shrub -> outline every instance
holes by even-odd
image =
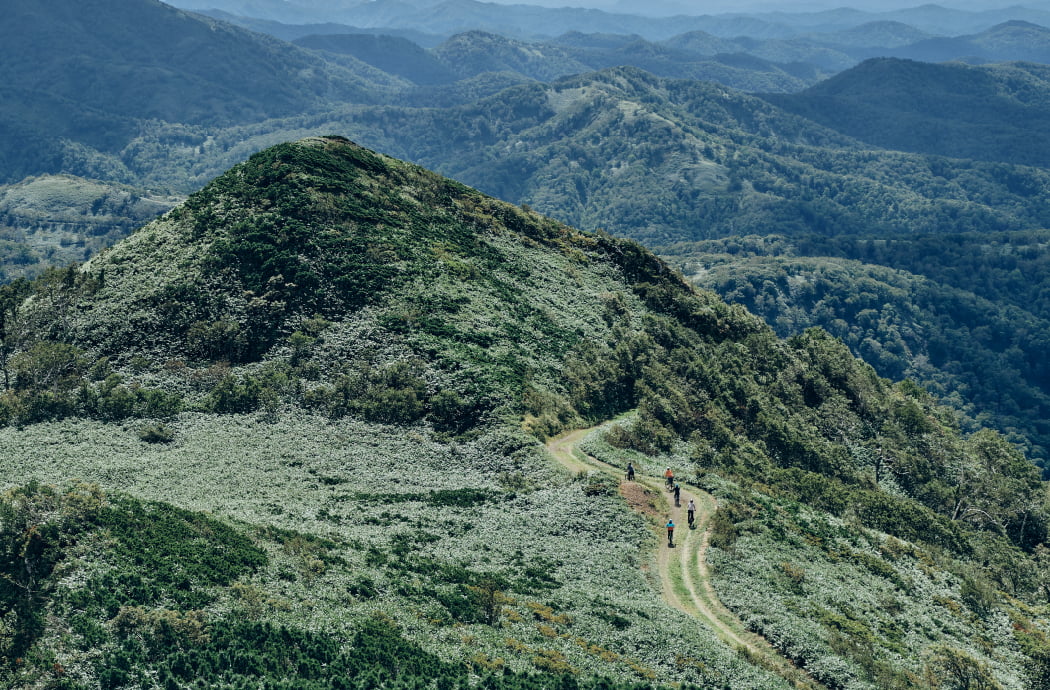
[[[141,440],[148,443],[171,443],[174,439],[174,433],[171,428],[163,424],[154,424],[144,426],[139,429],[138,435]]]
[[[217,321],[197,321],[190,326],[186,336],[186,347],[189,354],[203,360],[223,360],[235,362],[239,361],[245,347],[245,338],[239,323],[230,319],[224,319]]]
[[[723,549],[728,549],[732,548],[738,537],[738,531],[734,522],[728,511],[723,507],[719,507],[712,516],[710,524],[710,529],[709,544],[713,547]]]
[[[46,390],[56,393],[70,390],[76,386],[89,365],[82,351],[75,346],[59,342],[37,342],[26,350],[12,357],[8,365],[14,375],[14,387],[19,390],[41,391]]]
[[[206,405],[211,411],[223,413],[242,413],[254,411],[259,405],[262,388],[256,379],[248,375],[240,382],[233,374],[226,374],[208,395]]]

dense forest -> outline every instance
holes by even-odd
[[[1048,384],[1045,367],[1047,322],[1045,273],[1047,232],[909,236],[885,238],[840,237],[791,239],[782,237],[740,238],[682,246],[683,267],[696,282],[760,315],[784,337],[818,325],[839,338],[886,377],[913,379],[966,414],[971,429],[976,421],[1002,430],[1038,464],[1046,465],[1047,432],[1044,424]]]

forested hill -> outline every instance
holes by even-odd
[[[1045,424],[1048,389],[1046,370],[1047,352],[1047,231],[879,237],[787,238],[780,236],[733,238],[676,247],[676,262],[695,282],[762,316],[783,338],[817,325],[841,338],[884,377],[913,379],[959,409],[1007,433],[1038,464],[1046,468],[1050,441]]]
[[[32,174],[67,172],[112,181],[134,182],[136,172],[97,158],[121,152],[139,135],[161,128],[164,124],[225,126],[291,115],[335,102],[376,102],[375,92],[398,81],[362,63],[349,68],[276,39],[176,9],[156,0],[8,0],[4,4],[0,35],[3,56],[0,67],[0,182],[14,182]]]
[[[1050,165],[1050,140],[1045,134],[1050,124],[1050,68],[1042,64],[1018,62],[984,66],[971,66],[959,63],[935,64],[899,59],[875,58],[834,76],[798,94],[770,94],[765,98],[781,107],[874,146],[933,155],[1035,166]]]
[[[16,687],[64,682],[111,687],[202,681],[214,685],[304,682],[318,688],[426,682],[497,687],[680,683],[762,689],[788,686],[768,667],[727,647],[710,628],[666,604],[644,575],[652,542],[647,522],[624,506],[616,479],[600,473],[570,477],[556,473],[539,440],[576,426],[607,423],[587,441],[589,454],[654,475],[673,463],[681,478],[717,494],[721,507],[710,519],[710,561],[718,597],[779,653],[827,687],[912,688],[927,678],[977,678],[991,686],[1028,687],[1046,675],[1046,491],[1031,463],[992,431],[960,436],[953,415],[915,386],[885,381],[821,330],[780,341],[758,318],[690,287],[665,264],[633,242],[579,231],[337,137],[273,146],[231,169],[176,209],[86,263],[2,288],[0,432],[4,486],[22,485],[0,498],[0,638],[3,682]],[[647,510],[662,518],[663,499],[652,495]],[[361,658],[391,659],[366,668]]]
[[[529,205],[546,214],[586,229],[602,228],[661,248],[682,240],[765,233],[834,235],[1032,229],[1050,225],[1050,208],[1040,191],[1050,183],[1045,169],[879,150],[754,97],[713,83],[659,78],[635,68],[613,68],[548,84],[518,85],[469,105],[438,109],[374,106],[281,121],[280,126],[298,131],[327,128],[436,170],[497,197]],[[213,171],[217,161],[229,162],[281,134],[270,123],[226,132],[204,148],[216,157],[188,158],[178,153],[167,161],[174,167],[149,171],[161,176],[187,165],[195,178]]]

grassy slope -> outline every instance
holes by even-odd
[[[1031,548],[1045,539],[1046,515],[1030,466],[992,435],[960,439],[949,414],[909,387],[894,388],[819,332],[782,342],[746,312],[691,290],[663,264],[633,243],[584,234],[410,166],[330,137],[275,147],[233,169],[181,207],[80,269],[46,276],[7,320],[14,389],[2,395],[10,481],[81,479],[241,520],[322,533],[337,544],[320,550],[258,539],[260,547],[284,554],[246,581],[254,595],[230,585],[207,611],[215,627],[235,614],[311,628],[330,618],[349,623],[379,608],[428,649],[484,667],[500,656],[511,668],[600,672],[620,678],[768,687],[775,682],[700,629],[682,636],[687,620],[660,606],[638,570],[646,532],[602,481],[558,479],[525,427],[541,436],[584,420],[601,421],[638,406],[636,422],[613,427],[612,442],[644,450],[660,465],[666,452],[682,470],[701,468],[759,492],[799,501],[911,541],[938,542],[950,559],[992,563],[975,573],[997,611],[1012,605],[993,588],[1031,599],[1040,585],[1022,577],[1035,563],[1014,544]],[[880,667],[865,667],[846,650],[827,646],[798,660],[829,683],[875,683]],[[515,602],[501,618],[510,628],[487,626],[462,599],[486,575],[503,577]],[[88,637],[61,638],[62,608],[56,608],[41,649],[71,658],[92,674]],[[171,446],[140,441],[140,428],[162,421],[173,431]],[[162,420],[148,417],[150,389],[178,396]],[[956,521],[950,520],[956,484],[971,491]],[[1016,655],[995,677],[1008,684],[1022,673]],[[915,649],[903,668],[922,668],[925,650]],[[956,646],[960,629],[932,640]],[[750,603],[736,602],[738,617],[748,620]],[[69,567],[92,567],[89,553]],[[33,669],[47,675],[47,653]]]
[[[609,239],[590,237],[491,200],[405,164],[364,152],[345,142],[315,140],[278,148],[231,172],[183,209],[156,222],[89,263],[74,281],[75,306],[47,289],[34,295],[21,312],[26,338],[49,331],[56,306],[70,319],[59,330],[94,354],[108,354],[122,384],[182,392],[186,411],[163,421],[176,437],[170,445],[143,443],[138,430],[157,420],[60,421],[4,430],[5,476],[19,483],[35,478],[60,483],[76,478],[252,524],[275,525],[333,538],[346,565],[311,574],[309,565],[282,557],[250,581],[266,596],[249,607],[230,592],[208,615],[217,624],[233,613],[309,629],[348,626],[377,609],[392,615],[406,634],[445,657],[551,672],[571,669],[631,680],[680,678],[676,654],[702,661],[685,678],[706,685],[729,677],[746,686],[766,687],[777,682],[738,658],[710,633],[659,605],[640,569],[646,532],[607,495],[585,495],[585,485],[552,473],[535,442],[502,420],[519,415],[527,389],[566,395],[559,374],[565,352],[579,339],[608,331],[601,310],[613,291],[634,315],[644,312],[615,254],[637,250]],[[253,328],[243,289],[271,283],[266,271],[240,254],[226,253],[227,270],[209,274],[217,246],[226,252],[238,231],[221,217],[275,222],[270,202],[294,191],[316,198],[316,208],[301,198],[294,215],[317,212],[293,256],[337,263],[349,255],[315,244],[328,233],[370,238],[375,244],[353,245],[351,257],[367,253],[381,265],[349,266],[341,277],[382,274],[387,280],[371,285],[363,304],[352,282],[336,292],[328,280],[309,283],[310,270],[331,270],[315,262],[297,266],[301,292],[287,282],[271,338],[228,371],[190,345],[192,325],[205,318]],[[313,416],[302,403],[333,395],[344,373],[389,370],[409,361],[425,402],[445,390],[462,396],[471,434],[458,440],[424,425],[385,427],[348,419]],[[456,618],[444,601],[462,585],[432,573],[421,581],[421,565],[364,563],[371,545],[396,564],[409,552],[416,558],[507,578],[514,603],[501,628]],[[276,370],[286,377],[255,416],[204,415],[217,379]],[[290,333],[314,312],[324,314],[328,325],[302,350],[293,372]],[[55,643],[57,654],[91,677],[91,662],[73,643]],[[482,492],[461,506],[427,505],[430,492]],[[170,298],[186,290],[203,297],[182,303],[178,315],[159,316]],[[262,187],[255,175],[268,175],[282,160],[288,174]],[[339,186],[350,215],[332,213]],[[636,271],[660,265],[639,255]],[[258,250],[276,261],[286,247]],[[371,592],[368,597],[347,597],[347,588]],[[679,639],[683,626],[693,631],[685,642]]]
[[[1048,621],[1046,604],[1033,606],[1001,596],[969,559],[921,541],[902,540],[865,526],[856,514],[840,517],[785,496],[783,491],[749,475],[738,483],[719,470],[689,471],[685,479],[717,497],[718,509],[713,517],[709,549],[705,552],[717,597],[742,621],[747,630],[761,636],[781,654],[827,687],[876,688],[940,688],[944,682],[957,682],[967,674],[993,688],[1036,687],[1044,667],[1024,655],[1032,640],[1041,639]],[[587,452],[606,462],[622,467],[628,460],[655,476],[668,464],[680,471],[691,463],[682,453],[652,459],[613,446],[596,434],[582,444]]]
[[[736,658],[710,631],[661,605],[640,568],[648,549],[646,529],[610,495],[585,495],[583,482],[555,472],[532,445],[506,456],[507,439],[487,438],[471,443],[441,443],[421,429],[416,431],[288,413],[278,420],[190,415],[178,419],[178,440],[162,449],[140,442],[132,429],[73,421],[0,432],[9,455],[4,476],[64,484],[74,478],[99,482],[108,489],[199,510],[244,525],[272,525],[334,540],[333,554],[347,563],[312,564],[318,554],[271,544],[272,563],[242,582],[265,594],[261,602],[237,600],[237,591],[224,592],[207,614],[214,624],[233,615],[341,636],[377,610],[391,617],[406,635],[444,658],[467,660],[484,655],[515,670],[550,670],[532,662],[540,650],[556,650],[574,670],[632,680],[688,681],[702,684],[733,677],[737,687],[775,687],[778,682]],[[443,594],[456,590],[437,573],[418,572],[418,562],[427,560],[501,575],[516,584],[501,625],[457,621],[429,588]],[[76,640],[55,644],[62,663],[90,677],[91,653],[76,651]],[[466,489],[487,493],[461,505],[444,505],[428,493]],[[675,663],[677,654],[702,661],[707,670],[690,669],[681,677]],[[535,614],[530,604],[567,614],[571,622],[549,621]]]

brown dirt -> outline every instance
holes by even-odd
[[[650,488],[636,482],[621,481],[620,486],[620,492],[631,509],[655,520],[660,520],[663,516],[663,511],[659,510],[657,506],[660,496]]]

